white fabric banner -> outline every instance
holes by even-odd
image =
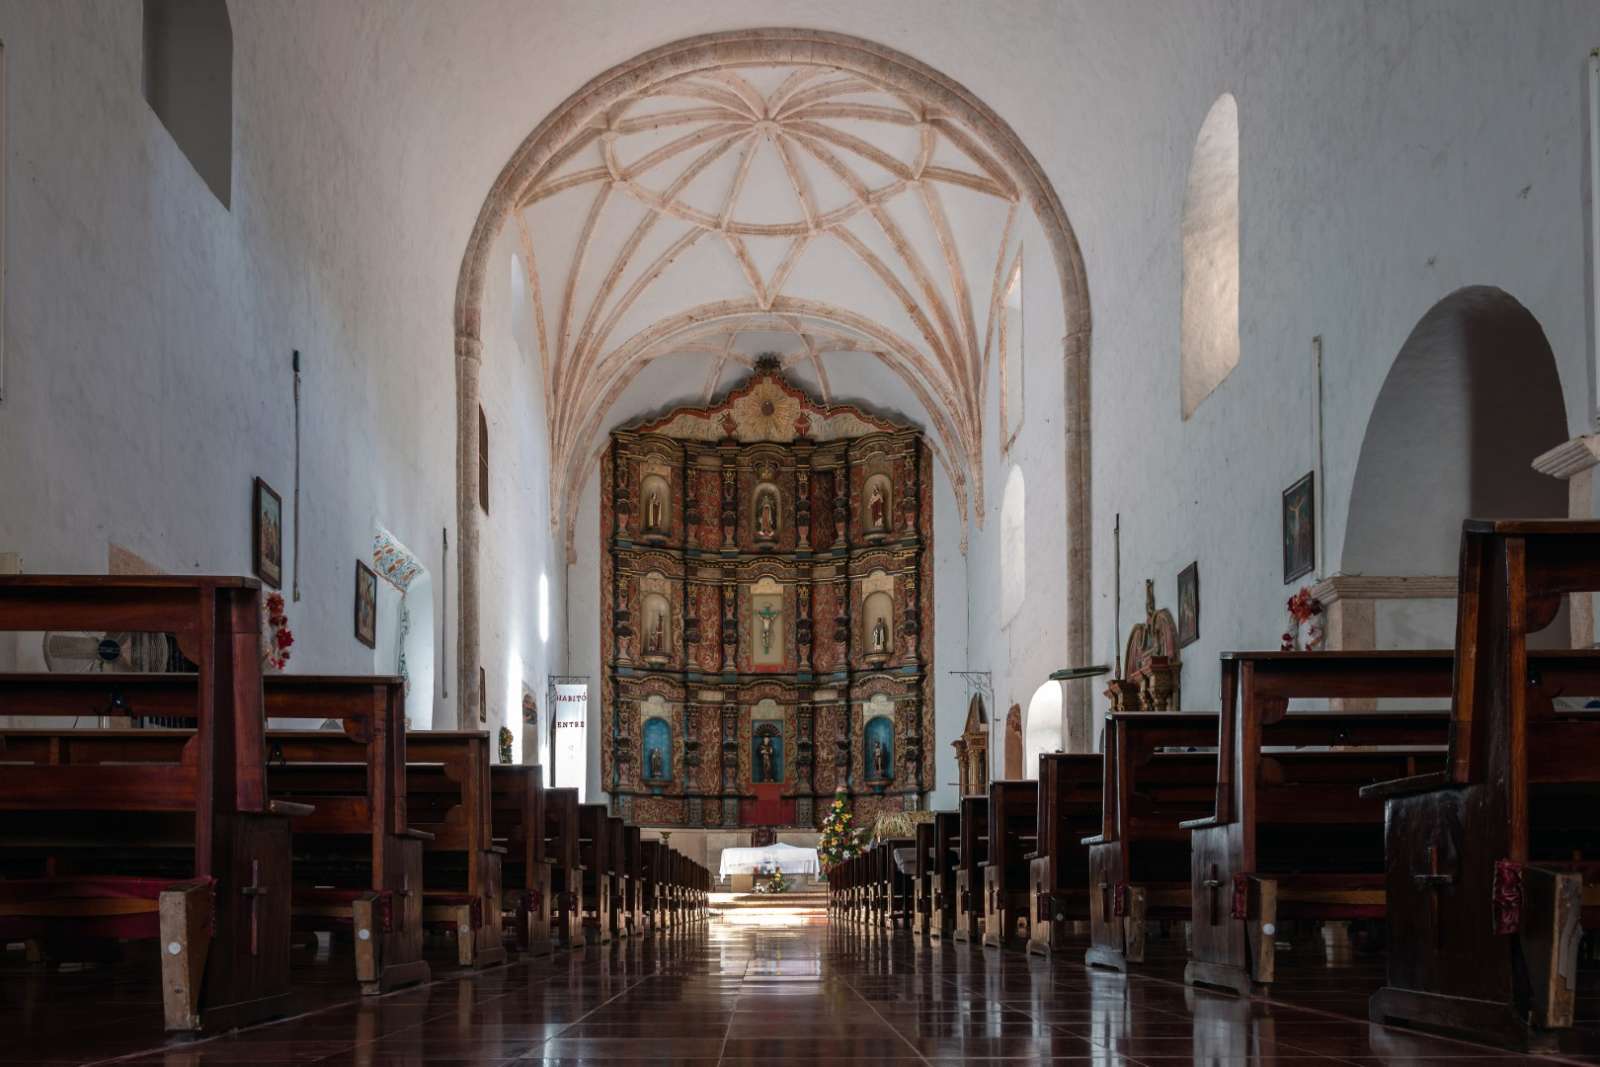
[[[586,741],[588,687],[586,683],[573,684],[559,683],[555,687],[555,706],[553,714],[554,762],[552,781],[554,787],[574,787],[578,788],[580,803],[586,799],[587,746]]]

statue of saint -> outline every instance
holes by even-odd
[[[648,778],[659,779],[663,777],[663,762],[661,750],[657,748],[651,748],[648,759]]]
[[[649,632],[647,639],[647,653],[655,655],[663,652],[665,640],[664,627],[664,613],[656,615],[655,624]]]
[[[869,528],[876,531],[886,530],[887,526],[886,506],[881,484],[874,483],[871,490],[868,503],[869,517]]]
[[[663,514],[663,504],[660,491],[656,489],[651,489],[646,505],[646,513],[645,530],[650,531],[660,531],[664,528],[662,522]]]
[[[767,492],[762,494],[758,506],[756,530],[757,536],[763,539],[770,539],[776,536],[776,507],[773,493]]]
[[[766,782],[774,781],[776,777],[774,769],[775,752],[771,734],[764,734],[758,747],[758,759],[761,781]]]
[[[871,647],[873,652],[880,653],[887,651],[889,634],[886,620],[881,615],[873,625],[871,633]]]
[[[887,778],[886,757],[885,747],[881,740],[876,739],[872,742],[871,751],[871,777],[876,780],[881,780]]]

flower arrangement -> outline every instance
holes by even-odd
[[[263,667],[275,671],[282,671],[290,658],[290,650],[294,642],[294,635],[287,625],[285,602],[281,593],[273,592],[267,595],[263,603],[263,609],[266,621],[263,635],[262,656]]]
[[[852,825],[853,817],[847,807],[845,795],[841,791],[835,796],[829,811],[823,820],[818,848],[819,856],[825,867],[830,867],[853,857],[861,851],[860,834]]]
[[[1282,634],[1280,651],[1314,650],[1321,647],[1324,636],[1324,631],[1320,621],[1324,608],[1321,602],[1313,596],[1309,586],[1302,586],[1287,602],[1287,608],[1290,618],[1290,627]],[[1302,630],[1305,636],[1303,646],[1301,640]]]

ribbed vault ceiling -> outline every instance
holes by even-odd
[[[515,213],[544,370],[558,520],[572,513],[624,388],[653,360],[689,353],[710,367],[685,393],[710,396],[751,356],[752,338],[809,367],[824,391],[850,360],[879,359],[901,377],[921,403],[964,516],[969,484],[981,491],[982,389],[993,346],[1002,271],[1015,253],[1019,198],[1017,183],[974,132],[930,103],[830,67],[764,63],[716,68],[650,83],[567,136],[519,200]]]

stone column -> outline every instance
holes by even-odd
[[[482,341],[464,334],[456,337],[458,411],[457,534],[458,591],[457,676],[456,689],[458,729],[477,729],[476,714],[480,699],[479,684],[479,570],[481,513],[479,507],[479,423],[481,355]]]
[[[1568,482],[1568,518],[1588,520],[1593,518],[1594,469],[1600,462],[1600,434],[1587,434],[1572,439],[1533,459],[1532,466],[1537,471]],[[1594,594],[1586,592],[1570,594],[1569,612],[1572,648],[1589,648],[1595,645]]]
[[[1090,366],[1089,323],[1085,320],[1063,339],[1064,378],[1065,492],[1067,587],[1066,620],[1067,664],[1077,666],[1090,665],[1092,655],[1091,574],[1092,563]],[[1088,679],[1063,683],[1063,742],[1067,752],[1090,752],[1094,750],[1093,692]]]
[[[1399,576],[1333,575],[1312,586],[1312,594],[1324,607],[1324,648],[1331,651],[1368,651],[1377,649],[1376,626],[1377,602],[1387,600],[1454,600],[1459,582],[1455,576]],[[1368,711],[1377,709],[1377,700],[1369,698],[1335,698],[1328,701],[1331,710]]]

